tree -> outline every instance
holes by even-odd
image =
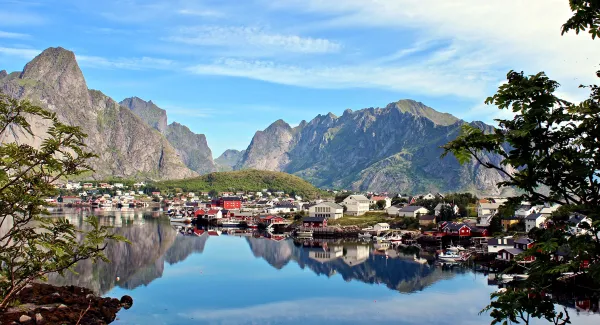
[[[444,146],[444,155],[451,153],[462,163],[475,159],[484,167],[496,170],[506,176],[506,181],[499,183],[499,187],[515,187],[523,193],[510,199],[511,204],[525,200],[537,205],[544,202],[561,204],[565,207],[553,216],[547,229],[534,230],[530,235],[535,241],[534,247],[520,255],[519,259],[530,257],[536,258],[529,266],[529,278],[520,285],[505,292],[492,294],[492,301],[485,310],[490,312],[494,323],[521,321],[529,325],[530,318],[543,318],[556,324],[569,324],[569,313],[556,312],[550,294],[560,289],[562,293],[574,294],[580,290],[588,290],[595,294],[600,286],[600,242],[598,233],[600,229],[600,156],[598,152],[600,137],[600,89],[597,85],[579,86],[590,90],[589,98],[578,104],[571,103],[555,95],[559,84],[549,78],[542,72],[528,77],[522,72],[510,71],[507,76],[508,82],[499,87],[498,93],[487,99],[485,103],[495,105],[502,110],[511,110],[514,114],[513,119],[497,119],[498,127],[494,132],[488,133],[466,124],[457,138]],[[597,36],[600,19],[600,5],[598,1],[570,0],[571,8],[574,14],[563,26],[563,34],[572,30],[578,33],[588,28],[593,39]],[[568,217],[575,213],[586,215],[592,222],[587,232],[579,236],[569,234]],[[498,164],[482,159],[480,155],[485,152],[499,155],[504,159]],[[576,281],[567,285],[561,277],[565,272],[574,272]],[[555,258],[560,251],[563,259]]]
[[[387,202],[384,200],[378,200],[376,203],[377,208],[380,210],[381,210],[385,209]]]
[[[26,101],[18,101],[0,93],[0,137],[4,143],[0,144],[0,225],[3,229],[0,234],[0,309],[6,308],[17,293],[29,283],[40,280],[46,280],[46,276],[50,273],[56,272],[62,275],[66,270],[72,270],[77,262],[86,259],[108,261],[103,253],[107,240],[127,241],[124,238],[113,234],[109,227],[101,226],[96,218],[90,218],[86,220],[92,230],[85,232],[77,229],[66,220],[46,218],[48,204],[44,199],[56,193],[54,185],[56,181],[93,170],[86,162],[94,155],[87,151],[84,142],[86,135],[78,128],[60,123],[55,114],[33,105]],[[43,140],[39,148],[24,144],[19,144],[15,138],[42,136]],[[41,134],[34,134],[30,121],[35,119],[48,125],[45,136]]]
[[[454,214],[454,209],[450,206],[446,204],[444,204],[441,209],[440,212],[439,217],[439,221],[451,221],[455,219],[456,217],[455,212]]]
[[[211,189],[213,190],[210,190],[208,194],[210,196],[208,197],[214,198],[218,197],[219,193],[215,189]]]

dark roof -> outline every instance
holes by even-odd
[[[449,223],[444,226],[447,227],[452,230],[458,230],[463,227],[465,226],[470,229],[472,228],[468,225],[464,223]]]
[[[283,201],[285,202],[279,202],[274,205],[277,207],[287,207],[294,208],[295,206],[294,204],[288,201]]]
[[[523,237],[516,240],[515,241],[516,244],[519,244],[528,245],[534,242],[532,239],[525,237]]]
[[[586,218],[585,216],[581,215],[573,215],[569,220],[568,222],[571,224],[576,225],[578,224]]]
[[[543,215],[540,213],[534,213],[532,214],[531,214],[524,219],[529,220],[536,220]]]
[[[305,217],[301,220],[304,222],[322,222],[326,220],[328,218],[324,217]]]
[[[238,197],[222,197],[221,199],[224,201],[240,201],[242,200]]]
[[[506,248],[499,251],[505,251],[513,255],[517,255],[523,252],[523,250],[518,248]]]
[[[421,215],[419,218],[419,220],[422,220],[431,221],[435,220],[436,216],[434,215]]]
[[[514,239],[510,238],[493,238],[488,240],[488,247],[489,245],[498,246],[498,245],[511,246],[511,248],[514,244]]]

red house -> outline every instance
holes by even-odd
[[[236,209],[240,209],[241,207],[241,199],[238,197],[219,197],[221,198],[213,199],[212,201],[212,205],[218,207],[229,210]]]
[[[273,223],[277,224],[282,223],[286,220],[285,219],[279,216],[268,216],[261,218],[261,222],[265,223],[267,225],[273,224]]]
[[[444,225],[442,229],[444,233],[451,235],[464,237],[465,236],[470,237],[471,235],[472,228],[466,224],[462,223],[448,223]]]
[[[303,227],[308,228],[323,228],[327,227],[327,218],[323,217],[306,217],[302,219]]]

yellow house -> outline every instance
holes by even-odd
[[[512,226],[519,223],[519,219],[515,218],[512,218],[508,219],[502,219],[501,223],[502,225],[503,230],[506,232]]]

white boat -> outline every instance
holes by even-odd
[[[221,223],[222,227],[231,228],[237,227],[239,226],[239,222],[233,221],[225,221]]]
[[[402,241],[402,236],[401,236],[397,234],[393,234],[395,235],[390,235],[386,237],[383,238],[384,241],[388,241],[394,243],[398,243]]]
[[[296,232],[297,237],[306,238],[312,237],[313,235],[313,231],[307,230],[301,230]]]
[[[364,234],[360,234],[359,233],[358,238],[367,238],[369,239],[373,236],[369,233],[362,233]]]
[[[454,252],[445,252],[438,255],[438,259],[449,262],[456,262],[461,260],[461,256],[457,254]]]
[[[172,222],[191,223],[192,222],[192,218],[190,217],[185,217],[181,215],[178,215],[171,217],[170,220]]]
[[[453,246],[455,245],[452,245],[446,249],[449,251],[454,252],[458,252],[466,250],[465,248],[459,245]]]

